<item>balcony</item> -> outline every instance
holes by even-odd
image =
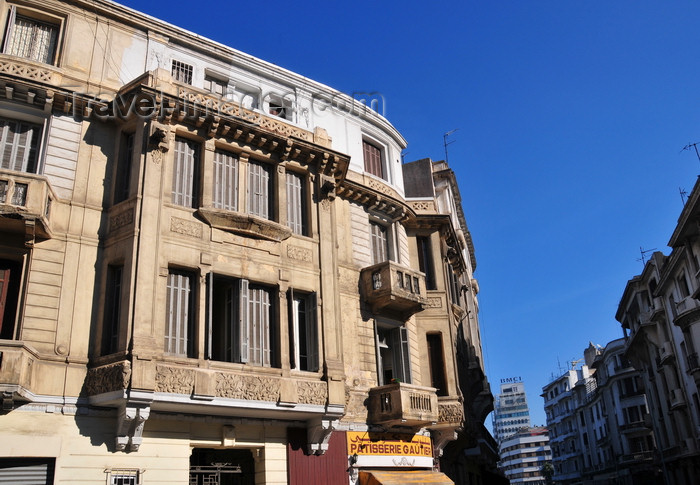
[[[423,273],[407,268],[390,261],[387,261],[364,268],[361,272],[360,280],[362,295],[370,306],[372,312],[395,314],[402,319],[406,319],[425,308],[427,301],[425,294],[425,277]]]
[[[688,367],[687,372],[695,379],[696,383],[700,382],[700,360],[697,352],[688,355],[687,360]]]
[[[665,342],[661,345],[659,360],[660,358],[660,364],[663,365],[674,357],[673,346],[671,342]]]
[[[672,389],[669,393],[669,406],[671,410],[674,410],[686,406],[686,401],[681,389]]]
[[[621,464],[637,463],[648,462],[652,461],[654,457],[653,455],[653,451],[642,451],[636,453],[623,455],[620,457],[619,462]]]
[[[700,302],[694,298],[687,296],[676,304],[676,315],[674,319],[674,324],[684,329],[689,325],[700,321]]]
[[[56,196],[45,178],[38,175],[5,170],[0,170],[0,230],[6,232],[25,233],[29,244],[36,237],[47,239],[52,237],[50,226],[50,214],[52,202],[56,199]]]
[[[370,389],[368,404],[368,423],[391,427],[406,427],[417,428],[436,425],[439,420],[438,397],[434,388],[423,387],[402,383],[396,383]]]

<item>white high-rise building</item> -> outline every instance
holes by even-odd
[[[523,382],[519,379],[510,378],[501,380],[501,391],[495,400],[493,418],[492,422],[493,426],[493,435],[500,445],[504,439],[514,434],[523,427],[530,427],[531,425],[529,409]]]

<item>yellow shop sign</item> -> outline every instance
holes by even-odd
[[[357,432],[349,431],[345,434],[347,435],[348,455],[370,455],[393,456],[422,457],[432,457],[433,455],[431,440],[429,436],[396,434],[398,433],[379,433]]]

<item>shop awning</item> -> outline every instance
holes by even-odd
[[[359,485],[399,485],[412,484],[435,485],[454,485],[454,482],[441,472],[420,470],[421,471],[361,471],[359,474]]]

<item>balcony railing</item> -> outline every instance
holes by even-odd
[[[654,460],[653,459],[654,456],[653,451],[642,451],[640,452],[623,455],[620,458],[619,463],[628,463],[633,462],[637,463],[642,462]]]
[[[672,409],[676,409],[685,406],[686,402],[681,389],[672,389],[669,393],[669,407]]]
[[[696,351],[695,353],[691,353],[687,358],[688,368],[688,372],[692,374],[698,372],[700,372],[700,360]]]
[[[673,346],[671,342],[663,342],[660,352],[660,362],[662,365],[672,358],[674,356],[673,351]]]
[[[367,420],[372,424],[377,424],[392,427],[421,427],[434,425],[438,423],[439,417],[438,399],[435,389],[423,387],[402,383],[396,383],[370,389],[368,404],[369,411]]]
[[[361,285],[363,296],[370,306],[373,312],[378,313],[386,312],[398,314],[404,319],[424,309],[427,301],[425,294],[425,277],[423,273],[402,266],[390,261],[386,261],[363,269],[361,273]]]
[[[0,222],[0,227],[4,230],[11,232],[27,231],[27,227],[31,228],[32,234],[45,238],[51,237],[50,220],[52,203],[56,197],[46,179],[38,175],[4,170],[0,170]],[[25,221],[21,225],[16,222]]]

